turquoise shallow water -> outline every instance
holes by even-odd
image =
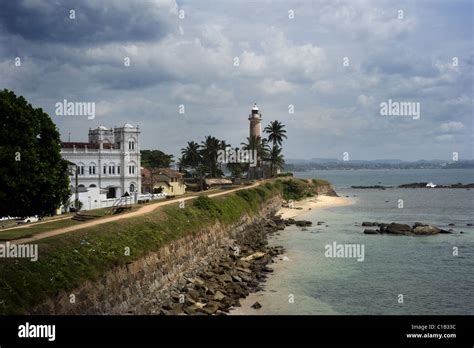
[[[259,299],[263,306],[259,313],[268,314],[474,314],[474,302],[471,297],[474,292],[474,228],[465,225],[474,222],[474,190],[456,189],[409,189],[365,190],[349,189],[349,185],[374,185],[380,182],[385,185],[392,185],[420,181],[431,181],[438,183],[474,182],[472,170],[422,170],[403,174],[403,178],[388,171],[354,171],[342,173],[319,172],[315,173],[299,173],[298,176],[325,177],[334,183],[339,194],[350,196],[355,204],[349,206],[309,211],[300,217],[313,221],[313,226],[304,231],[297,227],[289,227],[278,236],[273,237],[271,243],[286,246],[288,260],[278,262],[273,275],[269,278]],[[446,229],[452,228],[458,233],[429,236],[416,236],[364,235],[361,221],[401,222],[410,223],[418,221],[434,224]],[[364,245],[365,259],[361,263],[352,258],[325,258],[325,245],[334,243]],[[398,208],[398,199],[404,199],[404,208]],[[458,249],[458,256],[453,256],[453,246]],[[317,226],[316,221],[324,221],[325,225]],[[399,303],[399,295],[403,295],[403,303]],[[456,226],[448,227],[452,222]]]

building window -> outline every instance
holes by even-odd
[[[89,166],[89,174],[91,175],[95,175],[96,173],[96,167],[94,166]]]
[[[117,174],[120,174],[120,166],[117,166]]]
[[[130,167],[129,165],[129,174],[135,174],[135,166],[131,165]]]
[[[134,150],[135,148],[134,143],[135,145],[134,141],[129,141],[129,150]]]
[[[103,170],[103,174],[107,174],[107,167],[108,166],[104,165]]]
[[[84,166],[78,166],[77,169],[78,175],[84,175]]]
[[[134,184],[130,184],[130,191],[131,193],[135,192],[135,185]]]
[[[115,174],[115,167],[113,166],[109,166],[109,174]]]

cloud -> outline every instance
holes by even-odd
[[[209,133],[238,145],[248,135],[248,113],[253,102],[257,102],[264,116],[264,124],[276,118],[286,124],[289,137],[284,147],[285,155],[297,154],[301,157],[339,157],[342,150],[357,154],[361,158],[399,157],[405,159],[432,158],[452,144],[456,144],[457,151],[472,154],[472,94],[474,59],[472,47],[472,16],[469,1],[453,6],[434,1],[426,12],[426,4],[403,0],[396,4],[387,0],[256,2],[249,8],[248,3],[234,0],[218,1],[161,0],[151,1],[49,1],[24,0],[3,2],[0,17],[0,74],[3,87],[11,89],[50,113],[64,136],[71,132],[73,139],[86,139],[88,127],[96,127],[98,122],[111,126],[128,122],[142,125],[142,146],[159,149],[177,154],[186,140],[199,140]],[[97,119],[93,121],[54,117],[54,104],[61,99],[97,102]],[[379,117],[378,101],[395,100],[420,102],[422,113],[420,120]],[[185,104],[186,114],[179,116],[177,112],[179,104]],[[342,57],[350,57],[350,66],[343,66]],[[295,19],[288,19],[289,8],[295,10]],[[76,10],[76,20],[69,19],[70,9]],[[185,10],[185,19],[178,19],[179,9]],[[295,114],[288,114],[289,104],[295,105]],[[404,9],[404,19],[398,19],[398,9]],[[15,67],[14,58],[21,57],[21,66]],[[234,66],[234,57],[239,57],[240,65]],[[124,58],[130,58],[130,66],[124,65]]]
[[[457,132],[464,129],[465,127],[463,123],[454,121],[449,122],[443,123],[439,126],[439,130],[442,132],[446,133],[450,133]]]
[[[263,93],[268,95],[272,95],[286,93],[291,93],[295,91],[297,87],[293,84],[284,80],[277,80],[265,79],[261,84],[261,88]]]

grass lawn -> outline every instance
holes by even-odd
[[[28,237],[30,237],[36,234],[52,230],[81,224],[86,221],[78,221],[72,220],[73,214],[68,214],[72,218],[63,219],[57,218],[51,218],[49,222],[45,223],[37,223],[25,224],[24,227],[17,228],[4,230],[0,230],[0,241],[5,241]],[[103,208],[99,209],[80,212],[84,214],[95,216],[99,219],[105,216],[105,215],[109,208]],[[135,211],[135,210],[139,209],[141,205],[133,205],[130,210],[126,210],[125,212]],[[45,219],[46,221],[49,219]]]

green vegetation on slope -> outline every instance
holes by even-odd
[[[269,199],[278,195],[297,197],[302,196],[293,191],[294,184],[287,181],[277,180],[252,189],[242,190],[222,197],[212,198],[201,196],[192,201],[187,201],[184,209],[179,208],[178,204],[163,207],[143,216],[107,223],[38,241],[39,255],[37,262],[32,262],[28,259],[0,259],[0,314],[20,314],[49,297],[57,295],[61,290],[70,291],[87,280],[94,280],[100,275],[114,268],[139,259],[149,253],[157,250],[166,243],[194,233],[218,221],[222,223],[229,224],[237,222],[244,213],[253,214]],[[298,179],[298,188],[304,181],[310,186],[304,186],[310,191],[311,183]],[[131,255],[126,253],[128,247]]]

